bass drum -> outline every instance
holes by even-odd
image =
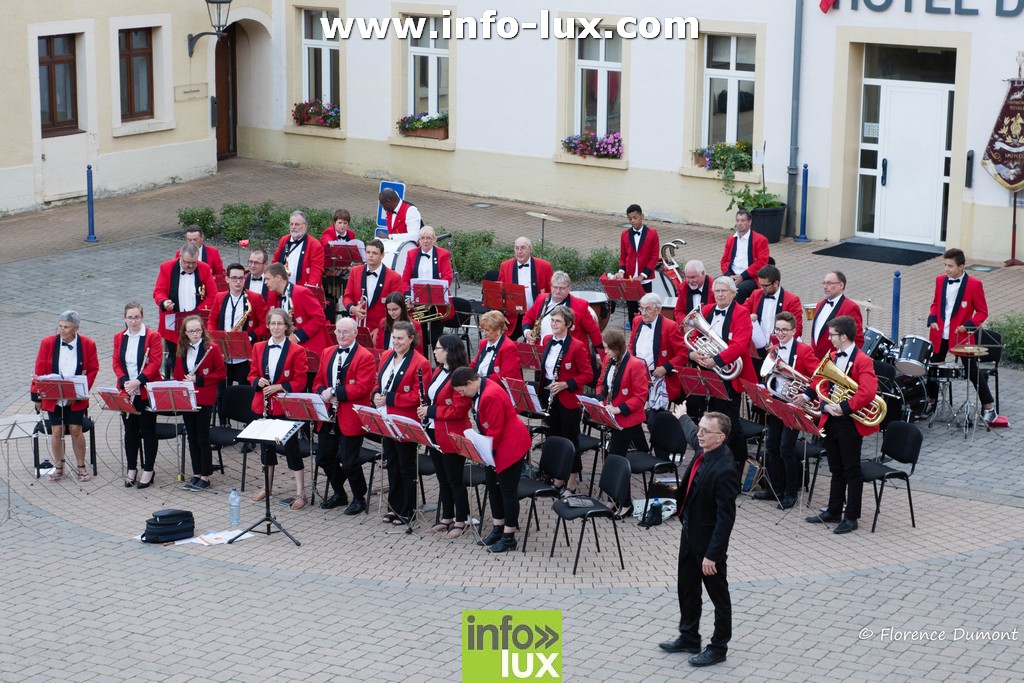
[[[400,240],[385,239],[381,240],[384,245],[384,249],[383,264],[401,275],[405,267],[407,253],[418,247],[415,242]]]
[[[878,382],[878,392],[883,398],[887,406],[887,414],[881,425],[882,430],[892,421],[903,421],[912,422],[925,418],[925,412],[928,406],[927,390],[925,382],[921,377],[911,376],[902,376],[894,381],[879,377]]]
[[[603,332],[609,322],[613,307],[612,303],[604,292],[586,291],[573,291],[572,295],[584,300],[588,302],[589,307],[593,316],[598,323],[599,329]]]

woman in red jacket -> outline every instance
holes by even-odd
[[[597,386],[598,394],[608,406],[608,410],[615,418],[621,429],[612,431],[607,451],[611,454],[625,455],[631,447],[641,451],[648,451],[648,446],[642,426],[646,420],[645,406],[648,398],[649,377],[646,362],[628,353],[625,337],[621,329],[610,327],[603,332],[604,346],[608,350]]]
[[[472,364],[473,369],[482,377],[505,377],[522,380],[522,367],[515,342],[505,335],[508,323],[503,313],[496,311],[489,311],[480,317],[479,328],[483,338],[480,342],[477,355]]]
[[[422,326],[419,322],[410,318],[404,295],[399,292],[393,292],[385,298],[385,308],[386,314],[377,328],[372,334],[374,347],[386,350],[394,348],[391,342],[391,336],[394,324],[400,321],[406,321],[412,324],[418,341],[415,348],[425,357],[425,351],[423,344]]]
[[[471,427],[468,415],[471,406],[468,400],[453,390],[450,382],[452,373],[459,368],[468,366],[468,358],[464,345],[458,336],[447,334],[440,337],[434,345],[434,355],[437,365],[432,379],[426,388],[429,405],[420,405],[416,411],[421,420],[428,420],[428,432],[439,450],[430,449],[429,453],[434,464],[439,484],[439,493],[441,504],[441,515],[438,522],[430,531],[437,533],[446,533],[445,539],[453,540],[462,535],[469,517],[469,506],[467,489],[464,476],[465,458],[456,454],[457,450],[449,434],[461,435]]]
[[[387,414],[398,415],[417,420],[417,408],[420,404],[419,376],[421,372],[425,383],[431,372],[429,361],[415,350],[417,339],[412,323],[405,321],[395,323],[392,333],[393,350],[385,352],[381,358],[373,401],[373,405]],[[398,525],[407,524],[416,506],[417,444],[397,441],[389,438],[382,438],[382,451],[386,460],[389,483],[388,503],[391,511],[383,517],[382,522]]]
[[[143,309],[141,303],[132,300],[124,308],[125,329],[114,335],[112,359],[112,365],[118,388],[132,398],[132,403],[139,414],[122,413],[127,468],[124,484],[128,488],[136,486],[139,451],[143,452],[142,473],[137,485],[144,489],[151,485],[154,474],[154,467],[158,444],[156,432],[156,413],[148,409],[148,393],[145,387],[148,382],[160,380],[163,351],[160,335],[154,330],[147,329],[143,322]]]
[[[211,443],[209,436],[213,406],[216,400],[218,384],[226,378],[226,370],[222,354],[218,346],[213,344],[201,317],[197,315],[186,318],[179,334],[173,376],[175,380],[192,382],[195,386],[196,402],[199,411],[183,414],[194,476],[184,487],[191,490],[204,490],[211,486],[209,479],[213,472]]]
[[[471,368],[465,367],[454,371],[451,382],[453,389],[472,402],[471,412],[476,429],[493,440],[494,468],[485,467],[486,481],[494,525],[490,533],[478,543],[487,547],[488,552],[497,553],[515,550],[517,546],[515,535],[518,525],[519,509],[518,486],[525,458],[532,444],[530,433],[517,414],[507,390],[496,381],[482,378]]]

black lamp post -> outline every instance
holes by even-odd
[[[214,35],[218,37],[222,37],[226,35],[225,30],[229,23],[229,13],[232,0],[205,0],[207,7],[210,23],[214,31],[188,35],[188,51],[190,59],[193,55],[194,49],[196,44],[201,37],[208,35]]]

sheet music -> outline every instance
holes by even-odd
[[[493,453],[493,437],[483,435],[472,429],[463,431],[464,437],[471,442],[476,449],[482,460],[488,465],[494,467],[495,463]]]
[[[171,331],[176,331],[175,321],[176,317],[174,312],[170,312],[163,315],[164,329]]]
[[[448,281],[442,279],[424,278],[412,278],[410,281],[410,287],[414,288],[418,285],[422,285],[439,286],[443,287],[444,293],[444,303],[446,304],[450,303],[449,298],[449,285]]]
[[[322,421],[330,421],[327,407],[319,393],[288,393],[286,392],[281,394],[281,397],[307,399],[312,402],[316,411],[317,418]]]
[[[615,416],[608,412],[608,407],[603,403],[601,401],[585,395],[577,396],[582,403],[597,407],[608,415],[607,416],[613,424],[615,429],[621,429],[621,428],[617,421]]]
[[[167,380],[165,381],[155,381],[147,383],[150,408],[154,411],[158,410],[154,390],[163,389],[187,389],[189,393],[191,408],[193,411],[198,409],[196,401],[194,383],[182,380]]]
[[[396,432],[391,421],[393,417],[388,415],[384,409],[378,409],[372,406],[354,405],[352,409],[356,412],[357,416],[363,413],[374,413],[383,420],[390,433],[393,438],[397,438],[399,436]]]
[[[538,413],[544,413],[545,411],[538,396],[536,388],[532,383],[524,383],[528,394],[533,412]]]
[[[764,331],[759,322],[755,322],[752,327],[753,329],[752,340],[756,348],[761,349],[765,348],[768,344],[769,340],[765,335]]]
[[[398,424],[399,423],[407,425],[414,431],[424,431],[423,427],[421,422],[404,416],[396,415],[389,415],[388,419],[394,423]],[[431,447],[437,449],[437,446],[431,441]]]
[[[354,240],[334,240],[329,242],[329,244],[335,246],[352,245],[356,246],[359,252],[361,258],[365,263],[365,243],[361,240],[356,239]]]
[[[268,418],[255,420],[248,425],[238,435],[237,440],[248,440],[268,442],[273,441],[279,444],[283,443],[298,431],[302,423],[285,420]]]
[[[70,377],[63,377],[57,373],[50,373],[52,374],[40,375],[38,379],[45,380],[60,380],[73,382],[76,394],[76,399],[83,399],[88,398],[88,378],[84,375],[74,375]]]

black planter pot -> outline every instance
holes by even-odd
[[[767,238],[770,243],[776,243],[780,241],[785,217],[786,205],[769,208],[755,208],[750,211],[752,220],[752,229]]]

